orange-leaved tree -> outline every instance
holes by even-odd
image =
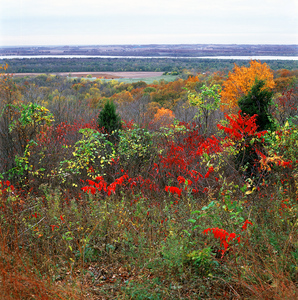
[[[166,109],[162,107],[163,108],[158,109],[158,110],[154,117],[153,124],[151,125],[157,129],[160,127],[168,126],[172,124],[175,118],[175,116],[173,112],[169,109]]]
[[[250,66],[246,67],[244,66],[240,67],[235,64],[233,72],[230,72],[228,79],[224,82],[223,87],[221,94],[221,98],[222,110],[232,112],[238,111],[238,100],[249,92],[254,84],[256,79],[265,81],[264,89],[268,88],[271,89],[274,87],[275,83],[273,79],[273,73],[266,63],[262,63],[258,61],[250,61]]]

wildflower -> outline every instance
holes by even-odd
[[[170,193],[174,194],[176,193],[180,198],[182,190],[183,189],[180,189],[176,187],[166,186],[165,189],[165,191],[170,192]]]
[[[92,187],[90,187],[91,194],[94,195],[96,192],[96,187],[95,189],[92,185]]]
[[[251,222],[247,220],[246,220],[243,225],[242,227],[242,231],[246,230],[247,228],[247,226],[248,224],[253,225],[252,222]]]
[[[220,245],[224,247],[224,250],[222,250],[222,254],[224,254],[226,250],[227,250],[229,246],[229,242],[234,241],[232,240],[237,239],[238,243],[240,242],[240,236],[237,237],[236,233],[231,233],[229,234],[226,230],[219,228],[215,227],[217,228],[209,228],[205,229],[202,233],[205,234],[207,234],[212,231],[214,238],[219,239],[220,241]]]
[[[60,227],[57,225],[50,225],[53,232],[56,226],[58,228]]]
[[[181,176],[180,175],[177,179],[179,183],[179,184],[184,183],[185,183],[185,178],[184,178]]]
[[[211,166],[207,172],[205,176],[205,178],[208,178],[211,173],[214,172],[214,168]]]
[[[80,188],[84,191],[82,192],[87,192],[88,188],[88,186],[87,186]]]

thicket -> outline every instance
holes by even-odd
[[[16,81],[6,73],[2,73],[0,83],[1,116],[0,157],[0,294],[6,299],[213,299],[296,299],[298,291],[298,212],[297,93],[295,73],[283,71],[275,73],[273,103],[269,108],[277,127],[267,131],[257,125],[257,116],[243,113],[224,114],[220,104],[220,97],[227,77],[226,73],[199,74],[167,83],[163,81],[150,84],[125,84],[114,81],[69,81],[60,77],[45,75]],[[121,114],[122,128],[117,130],[117,143],[110,142],[108,133],[97,126],[99,113],[103,111],[107,100],[114,101],[116,108],[115,115]],[[235,159],[249,144],[257,155],[254,161],[257,176],[245,173],[248,164],[237,165]],[[259,95],[263,90],[254,87],[245,94],[251,102],[251,94]]]

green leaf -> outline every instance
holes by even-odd
[[[192,228],[193,230],[201,226],[201,224],[197,224],[199,225],[196,225]]]
[[[203,211],[208,209],[214,206],[215,204],[215,202],[213,201],[211,202],[210,202],[208,206],[204,206],[201,210]]]
[[[190,234],[187,230],[183,230],[183,232],[184,232],[189,236],[191,236],[191,232]]]
[[[188,219],[189,222],[196,223],[196,220],[194,219]]]
[[[198,214],[196,213],[200,214],[202,212],[197,210],[190,213],[193,214]]]

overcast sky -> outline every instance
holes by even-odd
[[[46,1],[38,0],[0,0],[0,46],[33,45],[81,45],[114,44],[196,44],[204,43],[225,44],[298,44],[298,0],[146,0],[50,0]]]

